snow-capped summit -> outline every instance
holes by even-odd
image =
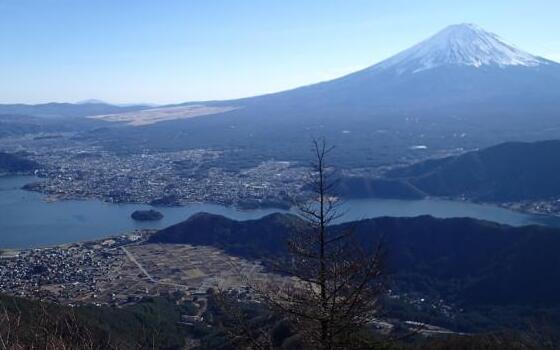
[[[208,106],[237,107],[224,118],[223,128],[229,128],[234,117],[247,124],[246,134],[253,134],[257,122],[263,122],[261,127],[275,134],[278,128],[294,130],[310,130],[319,125],[318,134],[339,135],[358,140],[358,134],[363,131],[363,140],[380,137],[390,140],[404,137],[424,128],[431,135],[453,131],[453,136],[438,136],[432,142],[442,145],[447,140],[464,135],[469,147],[477,143],[469,136],[478,133],[495,137],[483,125],[503,130],[504,125],[522,125],[523,133],[532,129],[539,138],[551,134],[542,127],[551,123],[550,130],[556,130],[560,122],[560,64],[522,51],[506,43],[497,36],[471,24],[449,26],[430,38],[384,61],[335,79],[276,93],[229,101],[216,101],[203,103]],[[402,132],[379,133],[380,130],[399,130],[403,127]],[[339,131],[353,129],[351,134]],[[236,128],[236,132],[242,133],[241,128]]]
[[[510,66],[521,66],[532,67],[549,63],[544,59],[525,52],[505,42],[497,35],[486,31],[475,24],[458,24],[449,26],[433,36],[422,42],[372,67],[379,69],[394,69],[400,74],[406,72],[418,72],[446,65],[459,65],[476,67],[487,66],[505,67]]]

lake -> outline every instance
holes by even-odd
[[[25,248],[46,246],[95,239],[143,228],[163,228],[187,219],[190,215],[202,211],[222,215],[239,220],[255,219],[280,210],[272,209],[241,210],[230,207],[210,204],[195,204],[183,207],[156,208],[165,215],[162,220],[155,222],[136,222],[129,217],[132,212],[139,209],[150,209],[149,205],[107,203],[97,200],[70,200],[47,203],[39,193],[21,190],[21,186],[38,180],[30,176],[0,177],[0,248]],[[347,221],[382,216],[407,216],[430,215],[437,217],[473,217],[518,226],[530,224],[544,224],[560,227],[560,218],[524,214],[493,206],[436,199],[414,200],[359,199],[346,201],[344,210],[346,214],[342,220]]]

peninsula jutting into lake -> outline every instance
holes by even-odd
[[[19,248],[40,247],[97,239],[138,229],[159,229],[179,222],[198,212],[208,212],[239,220],[256,219],[275,212],[286,212],[286,210],[273,208],[263,209],[240,210],[235,208],[211,204],[195,204],[178,207],[157,207],[156,210],[165,216],[159,221],[134,221],[130,215],[130,212],[155,210],[148,205],[104,203],[98,200],[67,200],[46,202],[43,196],[37,193],[20,189],[24,184],[39,181],[36,177],[22,176],[12,176],[0,178],[0,232],[11,232],[11,235],[0,235],[0,246],[7,248]],[[355,199],[344,202],[347,213],[342,219],[349,221],[384,216],[405,216],[432,215],[436,217],[462,217],[467,216],[516,226],[536,224],[560,227],[560,219],[553,216],[532,215],[519,213],[493,206],[453,201],[433,199],[412,200],[364,199]],[[29,213],[35,213],[30,218]],[[36,228],[41,227],[40,233]]]

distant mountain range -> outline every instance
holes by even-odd
[[[383,179],[350,178],[342,180],[342,192],[348,196],[373,196],[389,198],[419,198],[427,196],[439,196],[462,197],[474,200],[489,201],[508,201],[550,199],[560,198],[560,182],[557,177],[560,172],[560,140],[529,143],[517,142],[506,143],[457,156],[425,161],[407,167],[397,168],[387,173]]]
[[[90,100],[74,104],[70,103],[50,103],[30,105],[31,104],[0,104],[0,115],[21,115],[48,118],[71,118],[114,113],[120,113],[132,111],[137,111],[149,108],[151,107],[147,105],[117,106],[109,104],[96,100]]]

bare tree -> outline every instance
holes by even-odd
[[[374,317],[378,309],[378,300],[383,291],[381,280],[381,270],[379,247],[365,247],[357,241],[353,229],[342,230],[333,228],[332,224],[341,217],[340,203],[335,193],[337,181],[334,179],[333,170],[328,166],[327,159],[333,148],[328,146],[324,140],[313,140],[314,159],[306,188],[312,194],[308,200],[300,201],[297,207],[305,223],[299,231],[294,233],[288,243],[289,259],[283,264],[279,265],[280,272],[293,278],[295,282],[282,285],[272,282],[259,285],[255,289],[261,300],[276,313],[289,320],[308,348],[325,350],[346,349],[355,349],[365,327]]]
[[[33,310],[33,317],[24,321],[19,311],[11,311],[0,301],[0,350],[39,349],[52,350],[57,349],[75,349],[84,350],[111,349],[110,344],[102,341],[96,341],[93,332],[78,321],[76,315],[71,311],[59,313],[53,315],[53,309],[49,309],[45,304],[39,304],[37,308]],[[12,303],[16,306],[16,300]]]
[[[229,340],[232,346],[239,349],[248,350],[270,350],[274,349],[271,333],[272,328],[270,324],[260,324],[256,328],[237,301],[235,292],[220,290],[215,290],[212,295],[225,317],[222,317],[220,328]]]

